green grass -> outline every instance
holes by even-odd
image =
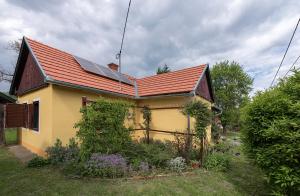
[[[6,143],[7,145],[16,144],[17,142],[17,129],[12,128],[8,128],[6,129],[5,130],[5,137]]]
[[[226,172],[214,172],[201,169],[193,171],[193,175],[185,176],[178,176],[166,177],[158,179],[144,180],[118,179],[97,179],[93,178],[85,179],[69,179],[56,170],[50,167],[41,168],[39,169],[27,168],[17,160],[4,148],[0,148],[0,195],[264,195],[270,192],[260,170],[251,165],[247,159],[243,156],[233,157],[231,169]],[[239,148],[235,148],[234,151],[239,151]]]

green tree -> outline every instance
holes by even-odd
[[[157,74],[161,74],[170,72],[171,70],[166,63],[163,67],[158,67],[157,70]]]
[[[266,173],[275,192],[278,192],[284,195],[300,195],[300,109],[300,72],[295,72],[295,74],[285,80],[281,80],[277,86],[262,92],[257,93],[253,98],[253,99],[242,111],[242,130],[244,143],[247,151],[255,161]]]
[[[249,99],[249,94],[252,88],[253,80],[242,68],[238,63],[234,61],[230,62],[228,60],[215,64],[213,67],[211,73],[213,85],[215,91],[216,99],[216,105],[221,108],[223,112],[221,116],[221,123],[223,127],[223,132],[226,133],[228,127],[234,128],[235,127],[239,127],[239,123],[240,109]]]

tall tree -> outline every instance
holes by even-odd
[[[0,65],[0,82],[5,81],[11,83],[14,72],[14,69],[15,65],[12,66],[14,67],[10,69],[10,68],[6,66]],[[21,46],[21,39],[17,40],[11,41],[9,41],[7,46],[6,48],[7,50],[11,50],[14,51],[18,56]]]
[[[171,70],[166,63],[163,67],[158,67],[157,70],[157,74],[167,73],[171,71]]]
[[[239,126],[239,119],[240,109],[243,104],[249,100],[249,94],[252,88],[253,80],[242,68],[239,63],[234,61],[230,62],[227,60],[215,64],[212,69],[211,74],[216,97],[216,102],[217,106],[221,108],[223,112],[221,116],[221,121],[223,128],[223,132],[226,133],[228,127],[234,128],[235,126]]]

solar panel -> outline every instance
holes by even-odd
[[[74,56],[75,59],[80,65],[83,69],[89,72],[102,76],[118,81],[120,81],[127,84],[133,85],[133,84],[127,77],[120,73],[116,71],[114,71],[107,67],[100,65],[99,65],[88,60],[84,59],[80,57]]]

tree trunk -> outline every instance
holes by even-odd
[[[149,127],[146,128],[146,133],[147,137],[146,135],[147,139],[147,144],[151,143],[150,142],[149,129]]]

